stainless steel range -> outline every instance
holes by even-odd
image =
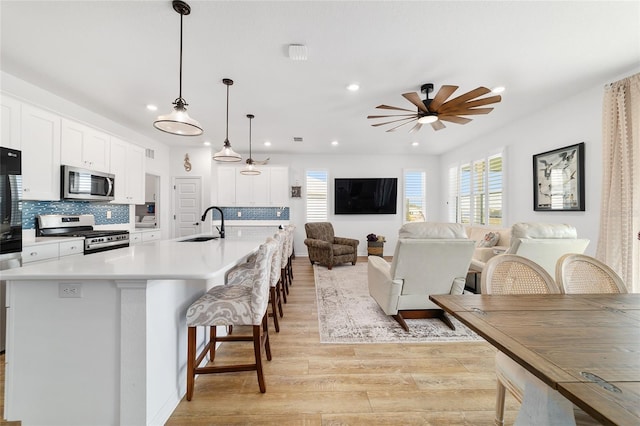
[[[36,236],[41,237],[84,237],[84,254],[90,254],[129,246],[129,232],[126,230],[94,230],[95,223],[95,219],[93,215],[38,215],[36,225]]]

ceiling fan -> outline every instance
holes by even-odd
[[[470,115],[487,114],[494,108],[477,108],[482,106],[500,102],[502,97],[498,95],[480,98],[492,91],[485,87],[479,87],[455,98],[447,100],[458,88],[458,86],[446,85],[442,86],[433,99],[429,99],[429,95],[433,90],[433,84],[428,83],[421,86],[421,92],[427,96],[423,101],[417,92],[405,93],[401,95],[417,107],[417,112],[408,109],[384,105],[377,106],[378,109],[405,111],[412,114],[376,115],[371,115],[366,118],[371,119],[402,117],[394,120],[373,124],[374,127],[395,123],[401,123],[385,131],[390,132],[411,123],[416,123],[409,132],[419,131],[423,124],[430,124],[435,131],[445,128],[444,121],[460,124],[465,124],[473,120],[462,116]]]

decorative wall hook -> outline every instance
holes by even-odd
[[[184,164],[185,171],[190,172],[192,168],[191,164],[189,160],[189,157],[188,152],[186,155],[185,153]]]

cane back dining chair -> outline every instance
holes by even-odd
[[[532,261],[519,255],[505,254],[493,257],[486,263],[481,279],[481,294],[560,294],[560,289],[543,267]],[[500,426],[504,424],[505,391],[507,390],[522,404],[524,384],[528,380],[537,380],[530,373],[502,352],[498,351],[495,358],[497,384],[495,424]]]
[[[627,293],[627,289],[623,281],[615,271],[599,260],[587,255],[579,254],[568,254],[561,257],[558,261],[556,267],[556,281],[566,294],[605,293]]]
[[[270,237],[258,250],[253,270],[247,270],[247,279],[238,284],[215,286],[201,297],[188,308],[186,318],[188,329],[187,360],[187,401],[192,400],[195,378],[197,374],[223,373],[245,371],[256,371],[260,390],[263,394],[266,390],[262,366],[262,353],[264,349],[267,360],[271,360],[267,322],[267,311],[270,283],[270,265],[273,253],[277,248],[277,242]],[[217,342],[248,341],[253,342],[255,362],[251,364],[221,365],[212,365],[200,366],[208,353],[210,363],[214,362]],[[252,335],[238,335],[218,336],[216,326],[251,326]],[[209,330],[208,339],[201,353],[197,354],[197,327],[202,327]]]

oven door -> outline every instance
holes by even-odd
[[[113,174],[97,172],[70,166],[62,166],[62,187],[61,194],[62,198],[67,199],[96,200],[109,201],[114,199],[114,193],[115,177]]]

